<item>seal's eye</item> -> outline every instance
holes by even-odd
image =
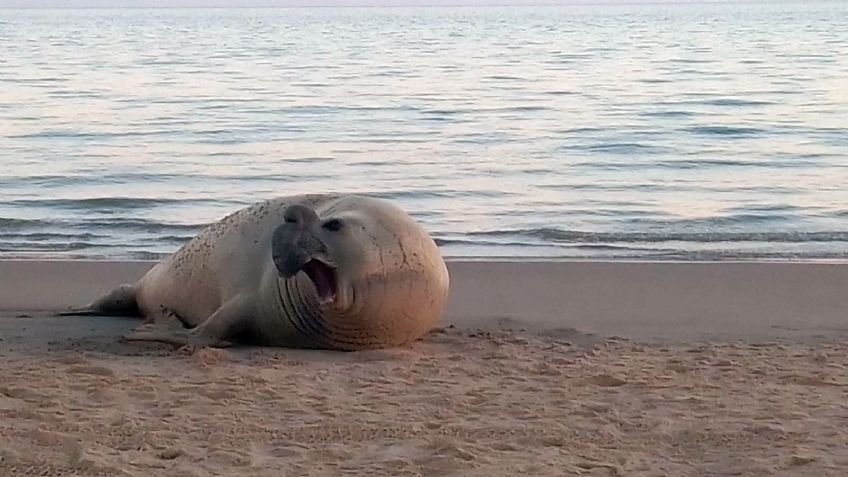
[[[327,230],[332,231],[337,231],[341,229],[344,223],[339,219],[330,219],[323,224],[322,227]]]

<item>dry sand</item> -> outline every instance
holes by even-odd
[[[125,319],[102,318],[100,333],[85,329],[95,321],[85,321],[63,336],[44,331],[52,319],[5,316],[0,353],[0,475],[267,476],[321,475],[534,476],[592,475],[677,476],[724,475],[844,476],[848,471],[848,347],[837,342],[639,345],[623,339],[577,340],[519,332],[441,329],[408,348],[375,352],[339,353],[248,348],[183,350],[118,343],[113,334],[132,324]]]

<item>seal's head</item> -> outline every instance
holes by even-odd
[[[297,288],[314,296],[304,300],[316,303],[316,309],[306,312],[315,323],[310,327],[328,335],[320,337],[320,341],[330,341],[333,347],[352,349],[376,348],[403,344],[421,337],[439,320],[448,295],[449,281],[447,269],[436,245],[424,229],[403,210],[383,200],[359,196],[344,196],[337,200],[314,208],[303,204],[290,205],[284,212],[285,222],[275,229],[272,241],[272,259],[282,278],[292,281],[308,281],[310,286]]]

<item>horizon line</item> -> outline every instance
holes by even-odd
[[[204,5],[182,6],[163,5],[131,6],[116,5],[112,6],[6,6],[0,5],[0,10],[152,10],[179,10],[214,9],[224,10],[247,9],[283,9],[306,8],[406,8],[411,7],[422,8],[468,7],[519,7],[550,6],[619,6],[642,5],[668,5],[717,4],[808,3],[804,0],[662,0],[607,0],[574,0],[520,3],[508,0],[502,3],[495,1],[488,3],[465,3],[461,1],[456,3],[435,4],[431,3],[390,4],[370,3],[364,2],[360,4],[334,4],[330,3],[317,5],[308,3],[285,5]],[[814,3],[839,3],[841,0],[814,0]]]

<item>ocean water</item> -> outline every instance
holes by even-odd
[[[132,10],[0,10],[0,257],[151,258],[174,251],[202,227],[247,204],[276,195],[340,190],[378,195],[399,203],[426,226],[448,256],[498,256],[712,260],[735,259],[848,260],[848,1],[691,5],[435,8]]]

